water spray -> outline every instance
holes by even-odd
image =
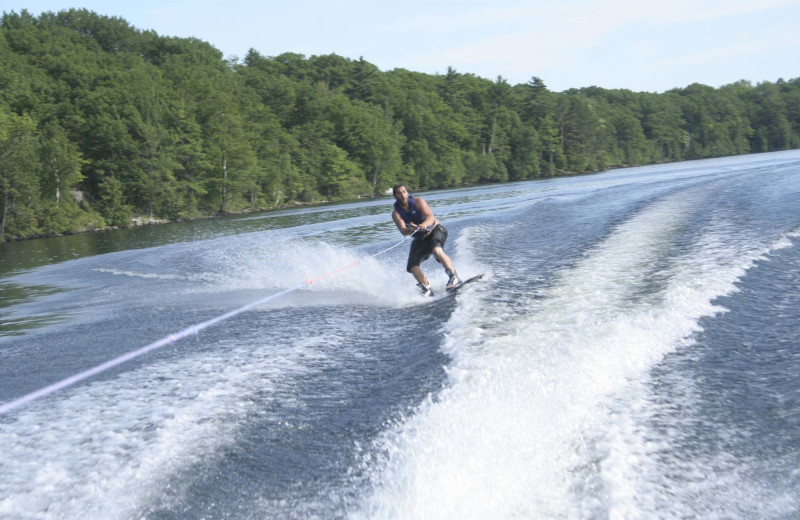
[[[21,407],[26,404],[52,394],[132,360],[150,352],[175,343],[189,336],[197,334],[207,328],[271,301],[306,287],[359,265],[363,261],[355,260],[349,264],[304,281],[297,285],[260,299],[211,319],[191,326],[140,348],[122,355],[89,369],[0,405],[0,415],[4,414]],[[417,228],[414,232],[406,236],[399,242],[383,250],[371,255],[366,258],[373,258],[383,254],[399,246],[422,228]]]

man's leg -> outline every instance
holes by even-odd
[[[443,248],[439,247],[435,247],[432,252],[435,259],[447,270],[451,271],[455,271],[453,264],[449,256],[444,252]]]
[[[428,281],[423,271],[419,265],[410,268],[411,273],[417,281],[417,282],[427,286],[429,285]]]
[[[432,253],[435,258],[444,268],[450,278],[446,287],[448,290],[456,285],[460,282],[451,259],[444,251],[442,247],[435,247],[432,252]]]

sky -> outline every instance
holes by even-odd
[[[212,44],[225,58],[244,57],[251,48],[268,57],[292,51],[306,56],[333,54],[356,60],[362,58],[385,71],[400,68],[431,74],[445,74],[449,68],[493,80],[500,76],[513,85],[527,82],[538,76],[552,92],[591,86],[653,92],[661,92],[698,83],[716,87],[742,80],[758,82],[800,78],[800,0],[343,0],[140,0],[116,3],[105,0],[0,0],[0,12],[18,12],[24,9],[36,16],[45,11],[56,12],[71,8],[85,8],[102,15],[120,17],[138,29],[154,31],[163,36],[194,37]]]

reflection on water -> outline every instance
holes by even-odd
[[[59,293],[63,289],[47,286],[36,285],[32,286],[24,286],[11,283],[1,283],[0,288],[0,337],[4,336],[21,335],[32,329],[43,326],[55,324],[65,321],[66,316],[51,314],[33,314],[29,315],[19,312],[20,307],[15,307],[17,312],[12,313],[5,310],[24,303],[39,297]]]

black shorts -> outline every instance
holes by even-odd
[[[412,243],[410,248],[407,266],[407,271],[410,272],[413,267],[418,266],[424,261],[428,259],[435,247],[444,247],[448,234],[446,228],[439,223],[430,234],[422,238],[415,238]]]

